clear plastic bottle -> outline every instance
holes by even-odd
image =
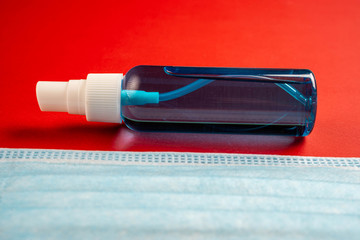
[[[230,68],[184,67],[156,66],[138,66],[131,69],[125,76],[113,74],[89,74],[88,79],[77,83],[80,87],[65,87],[60,96],[56,97],[54,91],[50,91],[49,83],[55,86],[53,82],[39,82],[37,88],[38,101],[41,109],[47,111],[52,110],[59,111],[59,107],[49,106],[49,102],[57,103],[61,99],[66,98],[67,112],[78,114],[85,114],[90,121],[121,122],[120,116],[126,125],[133,130],[142,131],[156,131],[183,132],[260,134],[268,134],[302,136],[308,135],[313,128],[315,120],[317,103],[317,96],[315,78],[311,70],[293,69],[264,69]],[[61,111],[66,111],[63,100]],[[59,98],[56,100],[48,100],[51,98]],[[81,109],[75,111],[70,109]]]

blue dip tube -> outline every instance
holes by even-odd
[[[184,67],[160,66],[138,66],[131,69],[124,77],[121,88],[121,115],[124,122],[129,128],[138,131],[194,132],[207,133],[268,134],[298,136],[307,136],[313,129],[315,120],[317,104],[317,92],[314,74],[310,70],[302,69],[267,69],[245,68]]]

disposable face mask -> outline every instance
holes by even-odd
[[[285,156],[232,154],[117,152],[79,151],[14,149],[0,149],[0,239],[358,239],[360,235],[360,158],[320,158]]]

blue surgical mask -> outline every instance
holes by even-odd
[[[0,149],[0,239],[308,239],[359,239],[360,232],[360,158],[319,158],[287,156],[198,153],[172,153],[76,151],[17,149]]]

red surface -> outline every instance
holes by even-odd
[[[194,1],[129,1],[57,1],[0,1],[0,70],[1,84],[0,107],[0,147],[23,148],[82,149],[138,151],[174,151],[262,153],[326,156],[349,156],[360,157],[360,89],[360,1]],[[289,137],[160,133],[138,133],[112,124],[88,123],[83,117],[59,113],[40,113],[35,96],[36,81],[49,80],[63,81],[85,78],[87,73],[126,72],[132,67],[141,64],[199,66],[310,68],[316,75],[318,87],[318,113],[314,131],[305,139]]]

